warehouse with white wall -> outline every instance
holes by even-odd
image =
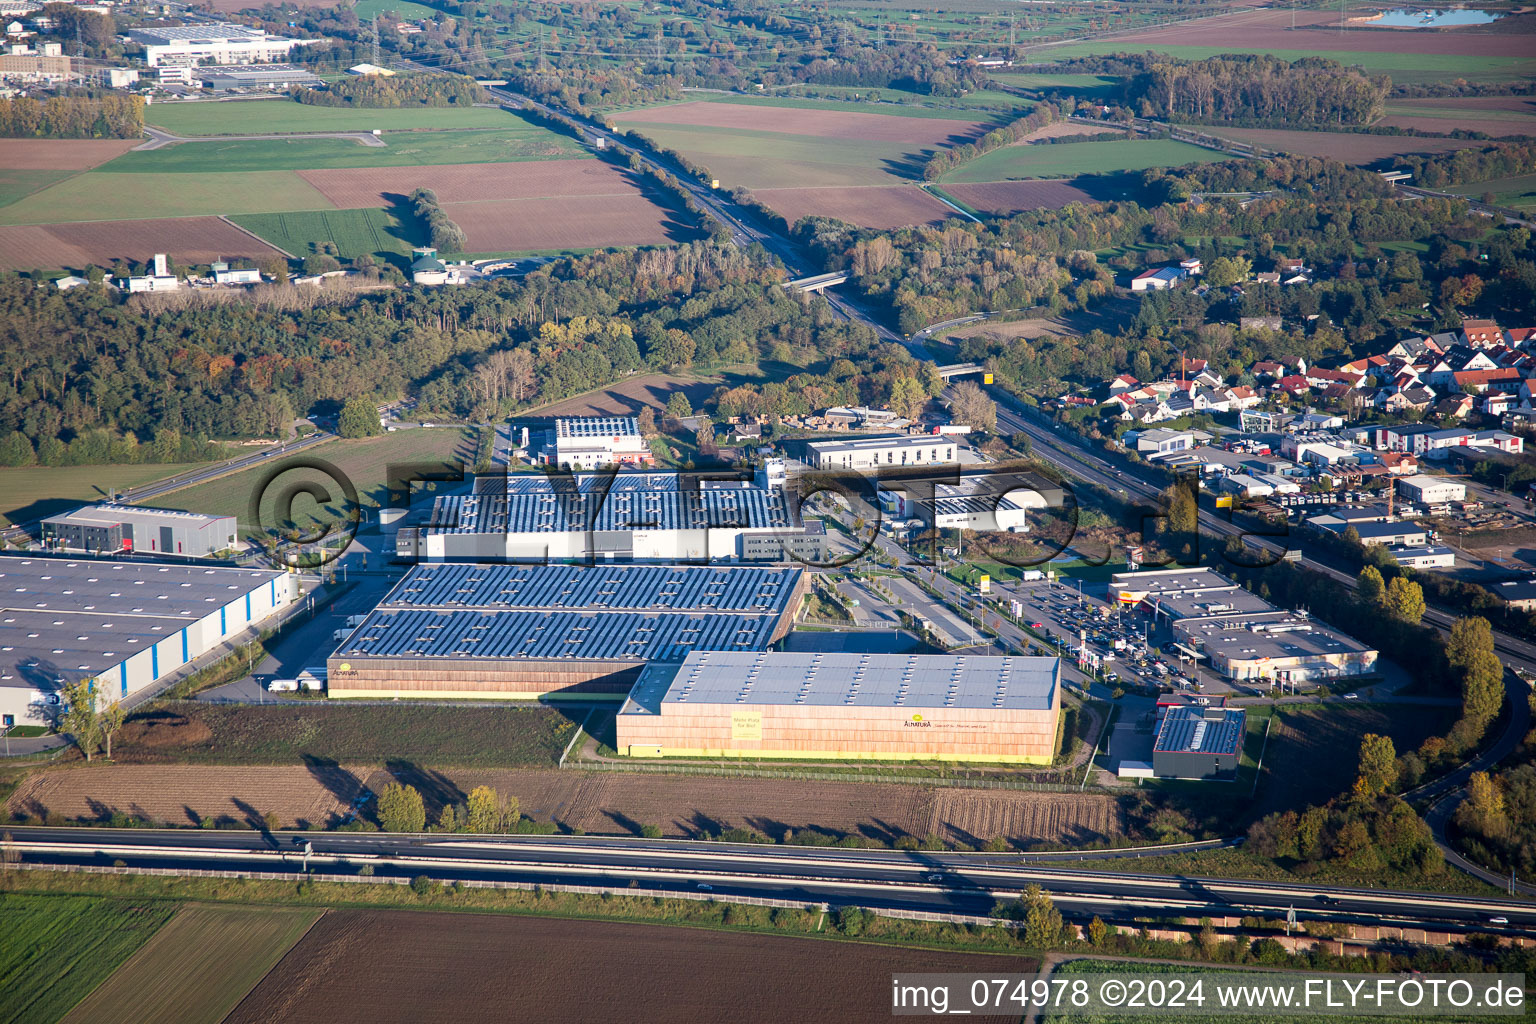
[[[99,693],[121,698],[138,693],[282,609],[300,595],[296,577],[282,572],[206,566],[0,556],[0,713],[9,724],[46,724],[58,709],[62,686],[88,677],[96,680]]]

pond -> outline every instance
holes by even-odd
[[[1473,10],[1440,10],[1394,9],[1383,13],[1377,17],[1359,19],[1374,25],[1404,27],[1445,28],[1488,24],[1502,17],[1504,12]]]

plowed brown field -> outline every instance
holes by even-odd
[[[443,207],[448,216],[465,230],[469,252],[499,252],[657,244],[672,241],[684,241],[698,237],[698,232],[679,219],[673,211],[660,207],[637,191],[629,195],[577,196],[468,203],[445,203]]]
[[[421,187],[433,190],[441,203],[450,203],[573,196],[635,196],[640,192],[631,174],[601,160],[556,160],[518,163],[472,164],[438,166],[302,170],[297,172],[339,208],[383,207]]]
[[[1474,130],[1494,136],[1536,134],[1536,96],[1500,96],[1496,97],[1429,98],[1408,99],[1390,105],[1380,123],[1415,130],[1447,133],[1458,130]]]
[[[916,186],[868,186],[754,190],[754,195],[792,224],[804,217],[811,216],[836,218],[858,226],[877,229],[940,223],[954,213],[951,209]]]
[[[909,117],[890,114],[705,102],[688,103],[624,112],[611,116],[619,124],[669,124],[781,133],[822,138],[911,143],[921,145],[954,144],[975,138],[987,130],[985,125],[961,120]]]
[[[157,252],[169,253],[177,263],[206,263],[223,258],[244,256],[258,258],[277,255],[279,251],[217,217],[182,218],[67,223],[43,226],[0,226],[0,270],[27,270],[37,267],[64,267],[78,269],[90,264],[107,267],[119,258],[142,262]]]
[[[139,140],[63,140],[41,139],[6,139],[0,149],[0,167],[19,170],[87,170],[112,159],[139,144]]]
[[[1002,215],[1033,209],[1058,209],[1075,202],[1090,203],[1094,201],[1087,193],[1064,180],[1038,180],[963,184],[945,184],[942,190],[975,210]]]
[[[552,1024],[627,1020],[739,1024],[793,1021],[888,1022],[891,1018],[891,974],[904,971],[1032,972],[1038,963],[1030,958],[963,954],[811,939],[610,922],[553,920],[527,917],[338,909],[327,913],[225,1020],[226,1024],[353,1024],[405,1021],[420,1024],[523,1020]]]
[[[634,378],[599,392],[570,399],[539,410],[539,415],[549,417],[635,415],[646,405],[658,410],[664,408],[671,395],[680,390],[686,394],[694,408],[701,407],[710,395],[719,385],[719,381],[698,381],[662,374],[650,374]]]
[[[1408,153],[1442,153],[1476,144],[1465,140],[1373,135],[1338,132],[1319,132],[1278,129],[1203,127],[1209,133],[1279,151],[1336,160],[1346,163],[1366,164]]]
[[[214,768],[198,766],[157,766],[115,765],[46,772],[27,778],[6,804],[11,813],[41,818],[56,814],[71,819],[104,819],[117,812],[175,826],[197,825],[205,818],[245,824],[270,812],[276,814],[285,828],[310,823],[322,826],[347,815],[351,803],[361,790],[355,773],[339,768]]]
[[[1124,822],[1116,799],[1103,795],[1070,795],[1000,790],[943,789],[906,785],[542,770],[489,769],[418,773],[406,779],[424,792],[431,818],[445,801],[459,802],[477,785],[489,785],[520,800],[522,811],[530,817],[597,834],[631,834],[644,824],[656,824],[667,836],[691,836],[744,826],[776,838],[809,827],[839,834],[856,834],[889,842],[904,835],[936,835],[972,844],[998,836],[1016,840],[1058,842],[1110,838],[1123,834]],[[253,813],[275,812],[285,825],[301,821],[322,823],[347,811],[363,778],[375,793],[396,778],[381,769],[117,765],[47,771],[27,779],[6,804],[12,814],[98,819],[117,811],[183,826],[207,817],[244,821]]]

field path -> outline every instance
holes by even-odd
[[[134,151],[150,151],[177,144],[206,142],[261,141],[278,140],[285,141],[308,139],[335,139],[352,140],[369,147],[383,148],[387,145],[382,138],[375,136],[370,132],[324,132],[284,134],[285,133],[185,137],[176,135],[159,128],[145,126],[145,134],[150,137],[146,142],[134,147]]]

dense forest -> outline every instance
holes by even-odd
[[[79,139],[102,138],[137,139],[143,136],[143,97],[108,94],[98,97],[76,96],[52,96],[43,101],[27,97],[0,98],[0,137]]]
[[[488,99],[483,90],[473,79],[461,75],[431,74],[400,74],[392,77],[369,75],[338,79],[330,82],[323,88],[307,88],[294,91],[294,96],[301,103],[324,106],[349,106],[374,108],[427,107],[468,107]]]
[[[647,368],[677,370],[771,359],[809,364],[843,357],[862,361],[875,341],[873,331],[836,319],[821,298],[793,296],[780,286],[784,272],[761,254],[703,242],[668,249],[600,254],[554,263],[525,278],[468,288],[339,294],[297,303],[290,288],[233,298],[208,295],[127,296],[97,287],[60,293],[14,276],[0,283],[0,439],[16,431],[39,456],[60,459],[73,441],[96,430],[146,443],[168,429],[188,438],[273,436],[296,415],[335,410],[352,397],[417,394],[422,409],[458,416],[490,416],[602,386]]]
[[[1385,77],[1371,77],[1326,58],[1310,57],[1291,62],[1264,54],[1232,54],[1196,61],[1160,58],[1125,82],[1126,103],[1143,116],[1175,120],[1260,122],[1297,126],[1327,124],[1366,125],[1380,117],[1392,83]]]

